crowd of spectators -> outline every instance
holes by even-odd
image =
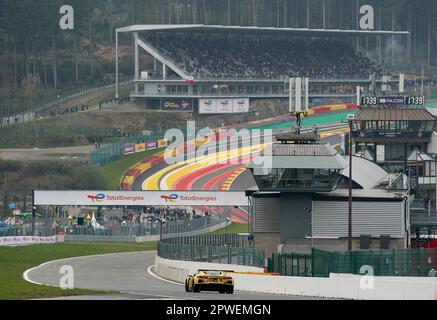
[[[190,220],[201,218],[203,216],[209,216],[208,212],[200,213],[193,209],[191,211],[186,209],[174,207],[156,207],[149,206],[142,208],[142,210],[135,210],[129,209],[123,210],[123,214],[118,216],[111,216],[108,214],[103,214],[98,217],[98,221],[104,224],[109,221],[114,220],[123,225],[132,224],[132,223],[136,224],[153,225],[164,219],[166,222]]]
[[[292,77],[329,78],[335,79],[342,78],[368,78],[370,74],[382,75],[382,69],[365,56],[355,52],[352,46],[344,42],[338,41],[316,40],[310,41],[273,38],[232,38],[194,35],[190,36],[184,36],[172,34],[159,34],[145,39],[166,57],[174,61],[180,68],[184,69],[192,76],[202,78],[260,78],[277,79],[283,77]]]

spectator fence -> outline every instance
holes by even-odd
[[[165,259],[189,261],[242,265],[260,267],[264,267],[264,251],[255,248],[250,246],[247,235],[228,235],[205,235],[194,237],[165,239],[158,242],[158,256]]]

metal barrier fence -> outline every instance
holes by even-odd
[[[268,260],[268,266],[269,272],[276,272],[288,276],[303,276],[326,277],[331,273],[366,274],[370,268],[373,272],[373,276],[399,276],[422,277],[429,276],[432,271],[437,269],[437,248],[429,249],[422,249],[380,250],[374,250],[342,252],[329,252],[316,249],[312,249],[312,255],[287,254],[274,254]]]
[[[171,238],[165,240],[165,243],[175,244],[180,245],[203,246],[207,246],[218,247],[222,246],[235,247],[248,247],[250,246],[248,237],[243,235],[235,234],[225,234],[221,235],[202,235],[185,237]]]
[[[124,138],[122,141],[112,144],[103,146],[100,148],[93,150],[90,154],[90,160],[91,164],[98,166],[102,166],[114,161],[121,159],[124,156],[123,151],[124,145],[127,143],[137,143],[151,141],[156,141],[162,139],[165,135],[165,131],[160,131],[158,132],[154,132],[150,135],[134,136]],[[186,136],[186,129],[182,128],[181,131]]]
[[[127,137],[121,141],[117,143],[106,145],[94,150],[90,154],[90,161],[92,165],[101,166],[105,165],[109,163],[120,159],[124,156],[123,151],[124,145],[127,143],[132,143],[152,141],[156,141],[162,138],[165,135],[147,135],[145,136],[137,136]]]
[[[6,230],[0,230],[0,237],[21,236],[34,236],[49,237],[55,235],[57,231],[53,227],[53,219],[40,219],[36,220],[34,226],[32,226],[32,219],[24,219],[19,226],[11,226]],[[31,230],[34,229],[34,232]]]
[[[13,125],[23,123],[34,120],[37,114],[51,109],[70,100],[85,96],[91,93],[112,88],[115,88],[115,80],[108,81],[103,81],[92,86],[75,88],[68,90],[62,92],[62,96],[57,99],[45,104],[28,106],[19,108],[0,108],[0,127]],[[131,84],[134,78],[127,78],[120,80],[119,86],[125,86]],[[15,112],[19,109],[19,113]]]
[[[126,241],[135,241],[135,237],[148,236],[154,236],[162,234],[163,238],[185,234],[195,233],[222,224],[226,222],[226,216],[211,216],[198,218],[191,220],[187,220],[171,221],[161,225],[161,222],[149,221],[142,223],[131,223],[121,224],[117,222],[102,228],[93,228],[90,224],[79,226],[73,225],[69,220],[51,219],[39,219],[35,220],[34,232],[32,234],[32,223],[31,219],[27,219],[20,225],[16,227],[12,227],[8,230],[0,231],[0,236],[29,236],[33,235],[40,236],[51,236],[61,234],[66,235],[66,240],[71,238],[82,239],[92,238],[92,241],[98,241],[97,239],[104,241],[111,241],[111,238]]]
[[[313,251],[314,276],[329,276],[329,273],[344,273],[361,274],[364,272],[362,266],[370,266],[373,270],[374,276],[428,276],[431,270],[437,270],[437,249],[422,249],[384,250],[354,251],[348,252],[327,252],[315,249]]]
[[[118,237],[135,237],[161,235],[165,237],[181,234],[187,234],[200,231],[223,223],[227,220],[225,216],[210,216],[187,220],[171,221],[164,224],[158,221],[147,221],[143,223],[112,223],[103,228],[94,228],[90,225],[86,226],[77,226],[73,227],[61,222],[56,229],[58,233],[62,231],[69,235],[82,236]]]
[[[288,253],[281,254],[273,253],[271,258],[268,258],[268,268],[269,272],[278,273],[285,276],[312,276],[312,262],[311,255]]]
[[[264,267],[264,251],[249,247],[237,247],[238,243],[243,245],[244,241],[237,238],[248,237],[235,235],[226,237],[226,235],[217,237],[208,235],[200,237],[188,237],[192,239],[176,238],[163,240],[158,242],[158,256],[166,259],[201,262],[220,263],[251,266]],[[225,244],[227,240],[233,241],[235,247]],[[211,244],[224,243],[218,247]],[[191,243],[204,243],[204,245],[189,244]]]

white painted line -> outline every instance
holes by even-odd
[[[181,286],[184,286],[184,284],[177,282],[166,279],[161,277],[156,274],[151,270],[154,266],[154,265],[150,266],[149,266],[147,270],[149,274],[150,275],[155,278],[162,281],[174,284]]]
[[[139,251],[135,252],[128,252],[118,253],[104,254],[94,255],[75,257],[60,259],[47,262],[43,263],[38,266],[31,268],[27,270],[23,273],[23,279],[28,282],[33,284],[40,285],[48,286],[53,287],[57,287],[51,285],[35,282],[37,281],[30,280],[29,275],[29,273],[36,269],[41,268],[49,264],[68,261],[74,260],[78,260],[86,258],[91,258],[105,256],[121,255],[137,253],[141,253],[152,252],[150,251]]]
[[[40,265],[29,269],[24,272],[23,275],[24,280],[30,283],[37,285],[52,287],[58,287],[52,285],[41,283],[34,281],[29,278],[29,273],[36,269],[41,268],[49,264],[68,261],[73,260],[79,260],[85,258],[91,258],[103,256],[108,256],[129,254],[136,253],[145,253],[145,251],[140,251],[138,252],[131,252],[119,253],[105,254],[86,256],[68,258],[56,260],[51,261],[43,263]],[[120,291],[121,294],[125,294],[138,295],[146,297],[153,297],[172,300],[198,300],[200,299],[189,297],[184,297],[164,295],[160,295],[152,293],[142,293],[127,291]],[[151,271],[153,265],[146,269],[150,275],[155,278],[159,280],[179,285],[179,286],[183,286],[184,284],[179,283],[164,279],[158,276]],[[155,298],[150,300],[156,300]]]
[[[138,295],[150,297],[154,297],[166,299],[175,300],[199,300],[201,299],[193,298],[185,298],[176,296],[160,295],[155,294],[151,293],[149,294],[133,292],[122,292],[125,294]],[[157,300],[155,299],[145,299],[148,300]],[[145,300],[143,299],[135,299],[138,300]]]

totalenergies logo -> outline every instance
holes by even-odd
[[[212,100],[207,100],[203,102],[205,103],[204,104],[207,106],[211,106],[212,104]]]
[[[245,105],[245,100],[241,100],[237,101],[237,104],[241,105]]]
[[[228,100],[225,100],[221,101],[221,104],[224,105],[228,105],[229,103],[229,101]]]
[[[93,204],[95,202],[102,202],[104,201],[106,196],[104,195],[106,194],[98,194],[94,196],[92,195],[88,195],[88,198],[92,200]]]
[[[179,197],[177,194],[170,194],[169,196],[163,195],[160,197],[163,199],[167,202],[169,202],[173,203],[177,201]]]

